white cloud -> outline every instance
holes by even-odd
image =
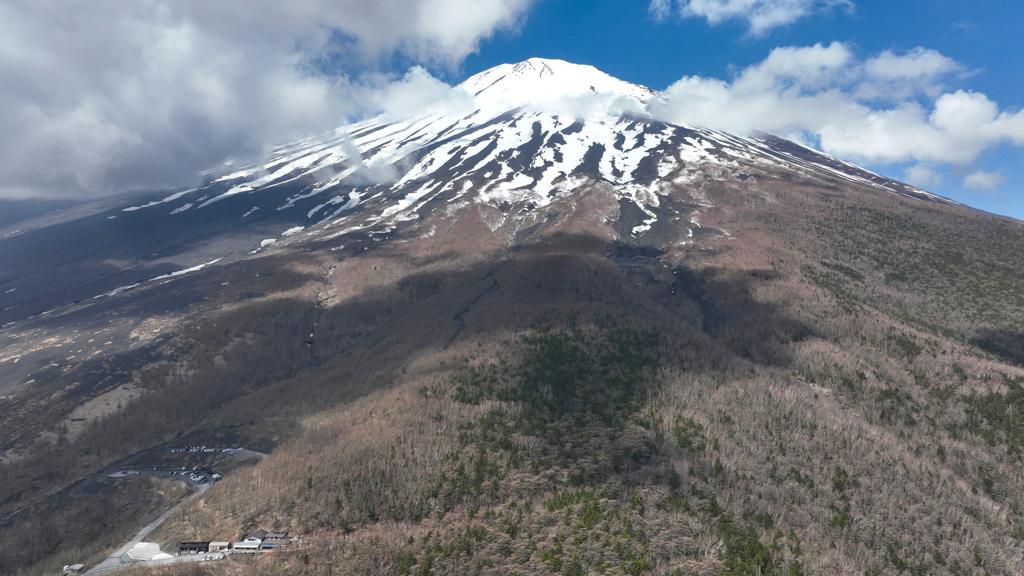
[[[60,196],[104,193],[144,187],[187,185],[195,174],[229,157],[259,156],[268,145],[332,128],[350,118],[396,102],[392,82],[409,85],[409,77],[396,79],[379,72],[380,64],[399,52],[407,59],[441,67],[453,67],[498,29],[516,27],[533,0],[264,0],[148,0],[126,3],[115,0],[69,3],[52,0],[10,0],[0,3],[0,196]],[[429,73],[414,72],[422,87],[428,84]]]
[[[684,18],[696,17],[704,18],[713,26],[728,20],[742,20],[747,22],[749,35],[762,36],[773,28],[790,24],[819,10],[828,10],[839,6],[851,11],[854,5],[848,0],[674,0],[651,0],[649,7],[650,13],[657,19],[669,18],[675,8],[677,13]]]
[[[855,95],[860,99],[904,99],[920,93],[933,97],[940,96],[943,86],[942,81],[950,77],[959,78],[966,77],[969,73],[964,66],[934,50],[917,47],[902,55],[887,50],[865,61],[863,67],[864,77],[870,80],[858,86],[859,92]]]
[[[1024,146],[1024,113],[1002,110],[984,94],[960,90],[949,92],[946,84],[967,74],[964,67],[934,51],[918,48],[903,54],[888,52],[860,61],[846,44],[834,43],[824,46],[777,48],[762,62],[741,70],[731,82],[712,78],[684,77],[666,90],[667,106],[654,112],[663,119],[748,134],[760,131],[782,134],[805,133],[804,140],[817,142],[824,151],[845,158],[883,164],[908,161],[968,164],[984,150],[1005,141]]]
[[[917,164],[905,170],[904,177],[904,181],[914,186],[924,189],[939,186],[942,180],[940,173],[925,165]]]
[[[1005,178],[1000,173],[987,173],[982,171],[978,171],[970,174],[965,177],[963,183],[966,188],[977,190],[983,190],[987,191],[992,189],[1005,182]]]
[[[877,78],[885,78],[895,80],[906,80],[918,78],[927,78],[959,71],[963,69],[962,65],[936,51],[918,47],[911,50],[904,55],[900,55],[888,50],[884,51],[878,55],[867,60],[865,66],[868,75]]]
[[[421,111],[427,106],[442,106],[457,110],[469,108],[472,104],[471,96],[463,91],[453,90],[451,86],[435,78],[424,68],[417,66],[411,69],[401,80],[390,83],[378,94],[376,99],[382,111],[396,118],[404,117]]]

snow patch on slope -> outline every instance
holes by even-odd
[[[141,206],[135,206],[122,209],[125,212],[131,212],[169,202],[173,201],[185,195],[198,190],[194,188],[176,193],[157,201],[150,202]]]

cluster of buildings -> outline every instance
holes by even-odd
[[[180,542],[178,549],[178,554],[203,554],[211,552],[221,552],[229,550],[235,553],[269,553],[286,550],[289,546],[293,547],[301,543],[298,538],[288,539],[288,532],[270,532],[261,529],[255,531],[239,542]]]

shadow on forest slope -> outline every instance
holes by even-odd
[[[1024,334],[1005,330],[993,329],[982,329],[977,331],[975,337],[971,339],[971,343],[979,348],[996,356],[1002,361],[1024,367]]]
[[[578,324],[619,325],[660,332],[669,347],[700,349],[700,354],[680,354],[706,366],[725,366],[738,358],[762,365],[786,366],[790,360],[786,343],[812,331],[768,304],[751,300],[749,285],[765,278],[723,269],[688,270],[659,268],[657,259],[617,249],[613,244],[588,236],[562,236],[521,248],[508,257],[469,267],[408,275],[389,288],[322,310],[314,302],[292,298],[256,301],[189,326],[160,352],[168,360],[188,359],[188,371],[172,362],[154,362],[136,373],[142,387],[152,392],[137,400],[119,416],[98,422],[81,438],[49,451],[33,465],[33,458],[6,473],[1,501],[9,501],[21,488],[15,478],[47,484],[67,478],[61,468],[81,468],[83,457],[93,454],[99,464],[207,427],[235,426],[308,413],[351,399],[349,387],[368,391],[390,384],[413,354],[460,339],[470,340],[518,331]],[[82,367],[97,383],[104,379],[103,368],[114,372],[138,352]],[[239,265],[206,276],[200,282],[214,285],[243,266]],[[244,399],[274,384],[272,392]]]
[[[395,383],[415,356],[446,348],[451,342],[488,340],[538,328],[588,325],[629,328],[658,333],[668,354],[665,362],[686,369],[728,370],[747,363],[786,367],[791,360],[787,343],[812,331],[772,305],[752,300],[751,283],[772,281],[777,276],[713,268],[701,270],[671,269],[651,253],[635,253],[595,237],[557,235],[480,264],[461,266],[455,260],[445,269],[409,274],[387,287],[324,309],[318,302],[293,297],[244,301],[237,308],[192,323],[162,348],[164,359],[135,372],[138,383],[151,392],[129,404],[122,413],[96,423],[80,438],[0,470],[4,488],[0,500],[13,500],[30,485],[46,487],[83,474],[83,458],[96,469],[134,452],[187,437],[194,442],[228,428],[236,435],[274,444],[292,433],[301,417],[331,408]],[[218,285],[241,264],[203,276],[201,284]],[[375,258],[409,259],[397,245],[373,251]]]

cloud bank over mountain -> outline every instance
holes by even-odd
[[[742,134],[765,130],[811,144],[839,157],[878,164],[908,162],[970,164],[986,149],[1005,143],[1024,146],[1024,112],[1002,109],[984,94],[952,88],[971,73],[966,67],[934,50],[917,48],[901,53],[885,51],[865,59],[858,58],[850,45],[834,42],[828,45],[775,48],[764,61],[740,70],[731,81],[695,76],[684,77],[667,88],[667,104],[655,113],[667,120],[694,124]],[[922,168],[914,172],[919,182],[933,181]]]
[[[380,108],[382,100],[399,101],[401,89],[416,91],[423,87],[388,73],[387,61],[395,57],[451,69],[495,31],[515,27],[533,0],[382,0],[378,2],[307,0],[284,3],[270,0],[209,2],[150,0],[127,3],[110,0],[73,4],[43,0],[16,0],[0,5],[0,163],[0,197],[96,195],[135,188],[179,185],[229,156],[258,156],[268,145],[332,128],[351,118]]]
[[[537,0],[382,0],[378,2],[307,0],[285,3],[274,0],[227,0],[213,4],[191,0],[147,0],[126,4],[109,0],[70,5],[49,0],[13,0],[0,5],[0,198],[82,198],[139,189],[195,185],[201,173],[232,157],[239,162],[260,161],[269,146],[320,133],[380,111],[398,117],[431,105],[466,106],[467,95],[453,92],[437,71],[457,71],[465,59],[498,31],[519,29]],[[1024,113],[1000,106],[986,94],[964,89],[975,70],[933,49],[885,50],[864,57],[851,42],[774,48],[762,61],[740,68],[727,78],[688,75],[671,84],[650,111],[661,119],[743,134],[765,131],[788,137],[843,158],[880,166],[896,164],[913,184],[938,185],[945,167],[954,166],[970,190],[990,190],[1005,182],[993,168],[976,164],[985,151],[1001,145],[1024,146]],[[746,22],[755,37],[814,14],[853,8],[849,2],[809,0],[652,0],[648,10],[656,19],[699,18],[712,25],[731,20]],[[574,108],[615,105],[590,96],[572,101]]]

